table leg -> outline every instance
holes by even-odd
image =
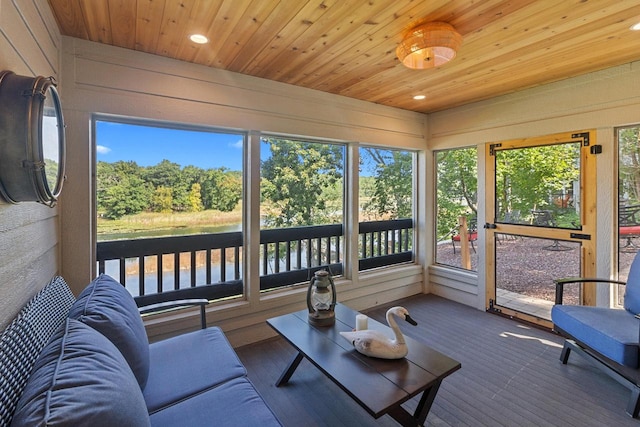
[[[292,360],[289,365],[282,374],[278,380],[275,384],[277,388],[283,384],[287,383],[290,378],[302,360],[304,355],[299,351]]]
[[[415,411],[414,416],[419,422],[420,425],[423,425],[429,412],[441,384],[442,380],[438,380],[437,382],[433,384],[430,388],[424,391],[419,403]]]
[[[422,395],[419,403],[415,411],[413,416],[410,414],[400,405],[390,410],[388,414],[393,418],[401,425],[405,427],[412,427],[423,426],[440,386],[442,380],[440,380],[424,391]]]
[[[397,406],[389,411],[388,414],[402,426],[405,427],[417,427],[423,425],[418,423],[418,421],[401,406]]]

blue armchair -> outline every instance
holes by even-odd
[[[606,279],[570,278],[556,280],[556,301],[551,313],[554,330],[566,338],[560,359],[563,364],[567,363],[572,350],[584,357],[617,381],[630,389],[631,395],[625,411],[636,419],[640,411],[640,372],[639,368],[640,306],[640,255],[635,256],[626,282]],[[586,306],[564,305],[562,297],[565,285],[588,282],[626,285],[623,309]]]

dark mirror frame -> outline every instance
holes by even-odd
[[[61,191],[64,179],[65,161],[65,129],[61,104],[53,77],[33,77],[19,76],[10,71],[1,71],[0,76],[0,195],[9,202],[14,203],[29,201],[37,201],[53,208]],[[47,135],[43,128],[43,122],[45,115],[45,102],[50,97],[48,116],[53,113],[57,128],[57,141],[53,138],[53,142],[58,144],[57,151],[57,170],[54,166],[55,178],[47,178],[47,167],[52,168],[51,159],[45,159],[45,146]]]

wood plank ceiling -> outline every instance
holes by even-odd
[[[418,112],[433,112],[614,66],[640,60],[640,31],[630,31],[630,26],[640,21],[640,2],[636,0],[392,0],[48,0],[61,31],[65,35],[141,51]],[[444,21],[453,25],[463,36],[463,43],[454,61],[434,69],[410,71],[396,58],[395,49],[405,33],[420,22]],[[187,37],[194,32],[206,35],[211,42],[198,46]],[[427,96],[424,100],[413,100],[418,93]]]

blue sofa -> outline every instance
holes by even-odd
[[[149,344],[136,304],[125,288],[108,276],[100,275],[75,299],[63,279],[58,276],[27,304],[0,337],[0,425],[23,426],[41,425],[54,426],[202,426],[281,425],[246,376],[246,370],[221,330],[216,327],[206,328],[155,343]]]
[[[640,313],[640,255],[636,254],[626,282],[606,279],[572,278],[556,280],[556,301],[551,313],[555,331],[566,337],[560,358],[563,364],[567,363],[571,351],[577,352],[620,383],[630,389],[631,395],[625,411],[636,419],[640,413],[640,322],[638,314]],[[586,306],[563,305],[563,292],[566,285],[586,283],[588,282],[626,285],[623,309]]]

